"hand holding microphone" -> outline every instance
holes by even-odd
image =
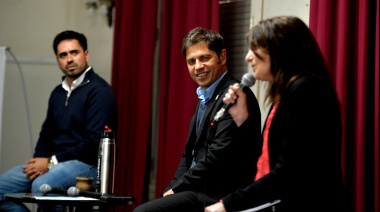
[[[250,87],[254,85],[256,81],[254,77],[251,73],[247,73],[243,75],[240,85],[241,89],[242,89],[245,87]],[[220,120],[223,116],[229,109],[233,104],[224,104],[222,108],[218,111],[214,117],[214,122],[216,122]]]

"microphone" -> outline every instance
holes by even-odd
[[[70,196],[74,197],[81,196],[94,198],[98,199],[102,201],[117,203],[134,202],[138,203],[134,197],[126,196],[127,197],[119,196],[118,197],[116,196],[110,195],[103,193],[94,192],[86,191],[81,190],[75,187],[70,187],[67,191],[67,195]]]
[[[67,195],[67,191],[68,190],[59,188],[51,187],[51,186],[47,184],[44,184],[40,186],[40,192],[45,195],[46,194],[48,193],[63,194]]]
[[[252,74],[251,73],[247,73],[243,75],[240,85],[241,88],[248,87],[250,87],[254,85],[256,81],[256,80]],[[222,108],[218,111],[214,117],[214,122],[219,121],[225,113],[233,104],[224,104]]]
[[[100,199],[103,194],[102,193],[94,192],[84,191],[79,189],[75,187],[70,187],[67,191],[67,195],[70,196],[76,197],[77,196],[82,196],[95,198]]]

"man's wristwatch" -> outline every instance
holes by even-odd
[[[54,163],[53,159],[51,158],[53,157],[49,157],[48,160],[48,166],[47,167],[49,171],[52,167],[53,167]]]

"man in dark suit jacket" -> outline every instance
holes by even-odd
[[[261,131],[261,115],[257,100],[252,91],[247,87],[245,88],[248,110],[251,115],[247,119],[245,125],[238,128],[231,116],[227,113],[219,121],[214,121],[214,116],[224,106],[223,97],[230,86],[238,82],[228,73],[226,63],[227,59],[222,36],[214,31],[197,27],[190,31],[183,41],[182,46],[182,52],[185,57],[190,75],[198,85],[197,93],[200,100],[197,106],[196,111],[190,123],[189,133],[185,149],[173,179],[165,190],[162,197],[143,204],[136,208],[134,212],[149,211],[192,211],[203,211],[205,206],[209,205],[229,193],[239,188],[243,188],[253,182],[256,171],[256,162],[261,153],[262,142]]]

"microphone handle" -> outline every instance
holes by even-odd
[[[105,195],[101,195],[103,196],[99,199],[102,201],[110,202],[114,203],[118,203],[133,202],[137,203],[136,199],[134,197],[130,196],[121,196]]]
[[[79,196],[91,197],[94,198],[101,199],[101,198],[106,195],[104,195],[101,193],[92,192],[84,191],[80,190],[79,192]]]
[[[216,122],[220,120],[223,116],[230,108],[231,107],[235,104],[237,100],[236,100],[234,104],[224,104],[222,108],[218,111],[214,117],[214,118],[213,122]],[[240,87],[244,92],[244,88],[248,86],[244,83],[242,83],[241,82]]]
[[[234,104],[224,104],[222,108],[218,111],[214,117],[214,122],[216,122],[220,120],[223,116]]]
[[[63,194],[67,195],[67,190],[65,189],[53,187],[44,184],[40,187],[40,191],[43,195],[48,194]]]
[[[67,195],[67,190],[65,189],[55,188],[54,187],[50,193],[63,194]]]
[[[122,203],[126,202],[127,201],[132,201],[132,202],[136,201],[133,197],[129,196],[116,196],[110,195],[103,193],[90,192],[86,191],[81,191],[80,189],[79,194],[79,196],[83,196],[88,197],[95,198],[105,202]]]

